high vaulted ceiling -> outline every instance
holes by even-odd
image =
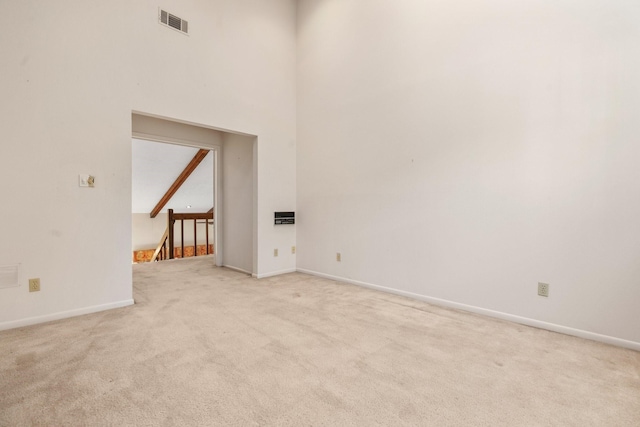
[[[195,148],[143,140],[132,139],[132,213],[144,213],[148,215],[199,150]],[[213,207],[213,154],[210,152],[169,201],[161,212],[166,212],[168,208],[178,212],[205,212]]]

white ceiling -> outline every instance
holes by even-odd
[[[195,148],[149,141],[132,139],[132,213],[144,213],[148,215],[199,150]],[[213,207],[213,154],[210,152],[161,211],[165,212],[170,208],[177,212],[205,212]]]

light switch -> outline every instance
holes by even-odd
[[[85,174],[80,174],[79,177],[79,186],[82,187],[94,187],[95,178],[91,175]]]

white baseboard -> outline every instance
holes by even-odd
[[[295,267],[290,269],[282,270],[278,271],[260,274],[253,274],[252,276],[259,279],[276,276],[284,274],[292,273],[298,271]]]
[[[413,293],[368,283],[303,269],[297,269],[298,272],[364,287],[410,298],[423,301],[440,306],[457,309],[529,326],[600,342],[630,349],[640,351],[640,343],[600,334],[555,324],[483,308]]]
[[[122,301],[72,310],[54,313],[46,315],[33,317],[12,321],[4,322],[0,323],[0,330],[6,330],[43,323],[77,316],[94,313],[107,310],[129,306],[134,304],[134,300],[132,299]]]
[[[229,265],[223,264],[222,267],[227,268],[231,270],[247,274],[252,275],[253,275],[251,272],[241,268]]]

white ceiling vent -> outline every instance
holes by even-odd
[[[164,25],[177,30],[185,34],[188,34],[188,21],[174,15],[164,10],[160,9],[159,12],[159,22]]]

